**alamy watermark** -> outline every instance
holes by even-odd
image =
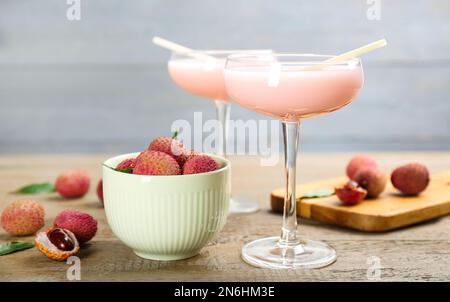
[[[379,257],[375,256],[371,256],[366,259],[368,267],[366,275],[368,280],[372,281],[376,281],[381,280],[382,272],[381,260]]]
[[[366,15],[367,19],[371,21],[377,21],[381,20],[381,0],[367,0],[367,5],[369,6],[367,10]]]
[[[68,6],[66,12],[66,17],[68,21],[77,21],[81,20],[81,0],[67,0],[66,2]]]
[[[73,281],[77,281],[81,280],[81,261],[79,257],[75,256],[71,256],[66,260],[66,264],[70,265],[68,269],[67,268],[66,276],[67,280]]]
[[[183,119],[175,120],[170,127],[172,132],[178,131],[177,138],[189,149],[195,149],[195,150],[208,153],[221,154],[225,142],[227,155],[256,155],[261,156],[260,163],[263,166],[272,166],[277,164],[280,158],[280,123],[276,120],[229,120],[227,129],[228,137],[224,142],[223,127],[219,121],[212,119],[204,121],[202,112],[194,112],[194,118],[193,123]],[[178,150],[173,150],[174,154]]]

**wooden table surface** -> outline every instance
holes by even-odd
[[[33,197],[44,205],[46,212],[46,227],[50,226],[57,213],[66,208],[76,208],[90,213],[99,220],[98,234],[81,253],[81,281],[278,281],[367,281],[371,274],[375,259],[379,259],[381,267],[380,279],[384,281],[403,280],[438,281],[450,281],[450,216],[386,233],[369,234],[305,220],[299,220],[299,232],[302,236],[327,242],[337,250],[338,258],[335,263],[325,268],[312,270],[272,270],[253,268],[240,259],[240,250],[243,244],[253,239],[279,234],[281,215],[269,212],[269,195],[272,189],[283,185],[282,159],[276,166],[264,167],[260,165],[260,159],[255,157],[232,157],[232,172],[233,194],[260,200],[262,210],[255,214],[230,216],[225,227],[218,237],[192,259],[170,262],[149,261],[137,257],[113,235],[107,224],[104,212],[95,194],[95,187],[101,174],[100,163],[107,155],[44,155],[35,156],[26,155],[22,156],[0,156],[0,210],[14,200],[26,197],[7,193],[23,185],[33,182],[53,181],[62,170],[76,167],[88,170],[93,178],[92,188],[82,200],[62,200],[57,194],[37,195]],[[0,281],[64,281],[69,264],[57,262],[48,259],[35,249],[0,257]],[[298,182],[314,181],[342,175],[347,161],[352,154],[313,153],[301,155],[299,163]],[[397,165],[410,161],[421,161],[434,172],[450,169],[450,153],[404,153],[373,153],[383,168],[389,171]],[[1,229],[0,243],[13,239]]]

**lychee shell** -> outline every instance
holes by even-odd
[[[44,232],[40,232],[36,235],[35,240],[35,244],[36,248],[49,258],[58,261],[64,261],[71,256],[76,255],[79,251],[80,247],[75,235],[70,231],[66,229],[65,230],[72,238],[75,244],[74,249],[70,251],[62,251],[57,249],[50,241],[47,235],[52,230],[52,228]]]
[[[341,202],[347,205],[352,205],[356,204],[360,202],[365,198],[367,194],[366,190],[358,186],[356,182],[351,181],[349,182],[343,186],[335,188],[335,192],[337,197],[338,197]]]
[[[98,196],[100,202],[103,204],[104,203],[103,192],[103,183],[102,178],[98,183],[96,191],[97,195],[97,198]]]
[[[165,153],[171,156],[176,160],[181,168],[187,160],[191,152],[185,148],[183,144],[179,141],[170,137],[158,137],[149,144],[148,150],[153,151],[157,151]]]
[[[180,167],[176,160],[171,156],[163,152],[157,151],[148,151],[148,150],[141,153],[136,159],[136,163],[133,172],[134,174],[145,175],[176,175],[180,174]]]
[[[386,186],[387,181],[387,177],[385,173],[378,168],[374,167],[366,167],[357,171],[353,179],[355,181],[363,188],[367,190],[367,197],[371,198],[375,198],[379,196],[384,190]]]
[[[129,159],[126,159],[120,162],[116,167],[117,170],[122,170],[133,169],[135,164],[135,159],[133,158]]]
[[[429,175],[428,169],[423,165],[418,163],[411,163],[397,168],[392,172],[391,177],[391,181],[394,187],[403,193],[407,195],[416,195],[425,190],[428,185],[430,180]]]
[[[75,210],[65,210],[56,216],[54,223],[54,226],[58,228],[62,228],[70,231],[74,233],[76,237],[80,244],[87,242],[92,239],[95,235],[97,231],[97,222],[91,215]]]
[[[183,168],[183,174],[193,174],[204,173],[213,171],[217,170],[219,166],[217,162],[212,158],[210,156],[204,155],[198,155],[200,156],[195,156],[188,160],[185,164]]]
[[[366,167],[374,167],[372,168],[378,167],[378,165],[376,161],[372,157],[365,155],[360,154],[353,157],[349,162],[347,166],[346,171],[347,176],[351,179],[353,179],[355,175],[358,171],[359,170]]]
[[[44,219],[45,213],[44,209],[40,204],[33,200],[20,200],[14,202],[6,207],[3,212],[1,216],[1,226],[10,234],[16,236],[23,236],[35,234],[36,232],[44,226]]]
[[[58,176],[55,183],[55,187],[57,192],[62,196],[66,198],[77,198],[81,197],[85,195],[89,189],[90,183],[90,177],[85,171],[81,170],[69,170]]]

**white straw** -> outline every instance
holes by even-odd
[[[151,40],[154,44],[159,46],[181,54],[184,54],[197,59],[206,60],[210,61],[215,59],[214,57],[207,55],[203,53],[194,51],[194,50],[181,45],[171,41],[156,36]]]
[[[379,48],[385,47],[387,45],[387,41],[384,39],[382,39],[366,45],[337,56],[327,60],[320,64],[313,66],[307,67],[303,70],[320,70],[332,64],[348,60],[359,57],[364,54],[371,52]]]

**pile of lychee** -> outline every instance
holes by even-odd
[[[152,141],[146,150],[142,152],[135,158],[125,159],[114,168],[118,171],[141,175],[179,175],[196,174],[210,172],[219,169],[219,163],[209,156],[196,151],[187,149],[182,143],[175,138],[171,137],[158,137]]]
[[[97,231],[97,222],[91,215],[75,210],[65,210],[58,214],[54,220],[53,227],[44,232],[37,233],[44,225],[45,213],[44,208],[37,202],[28,198],[27,200],[18,200],[8,205],[3,211],[0,217],[0,223],[4,230],[12,236],[26,236],[36,234],[35,241],[35,245],[43,254],[52,259],[62,261],[79,252],[80,246],[92,239],[95,235]]]
[[[335,193],[342,203],[346,205],[355,205],[367,198],[374,199],[378,197],[385,189],[387,183],[388,177],[380,168],[377,162],[372,157],[365,155],[357,155],[351,159],[346,168],[346,173],[349,179],[347,183],[340,187],[335,187]],[[412,196],[417,195],[424,191],[428,185],[430,179],[428,169],[423,164],[417,163],[410,163],[397,167],[391,174],[390,180],[393,186],[402,194],[406,196]]]

